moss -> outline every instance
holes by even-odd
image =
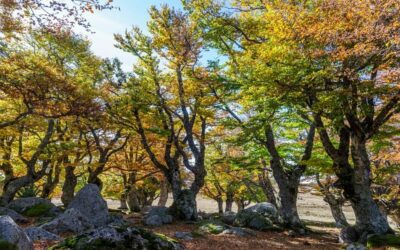
[[[400,247],[400,236],[398,236],[389,234],[387,235],[374,235],[369,237],[367,242],[367,246],[368,248],[379,247],[384,247],[382,246],[391,247]]]
[[[5,240],[0,239],[0,249],[3,250],[18,250],[18,247],[15,245]]]
[[[26,216],[31,217],[37,217],[46,214],[52,207],[52,205],[44,203],[43,203],[32,206],[22,213]]]
[[[220,233],[226,229],[226,225],[220,221],[216,220],[207,220],[200,222],[200,225],[198,229],[198,233],[202,233],[201,232],[205,233],[218,234]]]

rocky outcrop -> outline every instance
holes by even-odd
[[[125,228],[101,227],[103,228],[94,229],[74,237],[66,239],[57,246],[55,246],[51,249],[66,249],[81,250],[110,249],[129,250],[127,249],[144,250],[152,249],[157,250],[180,250],[184,248],[177,242],[163,235],[155,234],[145,230],[131,227]]]
[[[94,226],[98,227],[106,225],[110,222],[110,217],[109,215],[106,201],[102,197],[100,191],[97,185],[93,184],[88,184],[80,190],[68,206],[68,209],[74,209],[79,212],[87,218]]]
[[[39,227],[52,233],[57,234],[69,232],[76,233],[80,233],[86,230],[93,228],[93,224],[89,221],[87,217],[83,215],[77,210],[73,208],[68,209],[62,214],[53,220]]]
[[[33,243],[23,230],[14,222],[10,216],[0,216],[0,245],[2,249],[10,249],[29,250],[33,250]]]

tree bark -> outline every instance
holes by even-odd
[[[61,170],[60,166],[61,162],[57,162],[59,161],[55,162],[53,167],[51,167],[49,172],[47,173],[46,174],[46,181],[43,187],[43,189],[41,195],[42,198],[49,198],[58,184],[59,183]],[[54,172],[54,177],[53,175]]]
[[[158,206],[162,206],[165,207],[168,199],[168,182],[167,182],[164,177],[160,184],[160,195],[158,203]]]
[[[262,190],[266,197],[268,202],[272,204],[276,207],[278,208],[278,206],[277,201],[275,196],[275,192],[270,179],[268,175],[267,166],[265,159],[261,159],[261,161],[263,168],[263,172],[258,175],[259,185],[260,185]]]
[[[64,182],[62,190],[61,200],[63,203],[65,207],[67,207],[74,197],[75,189],[75,188],[77,184],[77,177],[74,172],[75,171],[75,167],[66,165],[68,166],[65,166],[65,175]]]
[[[342,209],[344,204],[346,200],[342,195],[343,194],[336,194],[332,193],[331,188],[330,190],[331,183],[325,184],[325,185],[321,183],[319,177],[319,173],[318,175],[317,173],[316,178],[317,183],[320,188],[320,190],[324,197],[324,201],[328,203],[329,206],[336,225],[337,227],[342,228],[349,226],[349,225],[345,216]],[[329,177],[328,180],[330,179]]]
[[[232,212],[232,209],[234,201],[234,196],[232,192],[227,192],[226,195],[226,201],[225,212]]]
[[[354,179],[353,186],[354,194],[349,199],[355,212],[356,220],[356,228],[360,231],[362,236],[369,234],[384,234],[389,232],[393,232],[388,223],[387,218],[380,210],[373,198],[371,188],[371,184],[370,161],[367,152],[366,145],[366,141],[353,134],[351,138],[351,154],[354,167]]]
[[[278,152],[275,143],[275,139],[271,125],[267,124],[265,130],[266,141],[265,145],[271,157],[270,163],[274,177],[279,189],[278,193],[279,199],[279,204],[278,209],[284,225],[286,227],[296,229],[304,227],[299,217],[297,210],[297,203],[298,189],[300,182],[300,178],[306,169],[306,165],[303,162],[310,159],[314,142],[315,130],[315,125],[311,123],[308,133],[304,152],[300,161],[294,166],[285,166],[285,163]]]
[[[223,214],[224,210],[223,209],[223,201],[222,197],[217,197],[216,201],[218,205],[218,212],[219,214]]]

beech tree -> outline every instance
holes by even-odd
[[[173,213],[179,218],[187,220],[197,219],[196,196],[204,184],[205,171],[204,162],[208,121],[213,118],[212,105],[214,100],[203,80],[198,80],[196,76],[206,74],[205,70],[197,65],[202,49],[202,43],[201,34],[195,23],[190,21],[185,13],[164,6],[159,9],[154,7],[150,9],[151,20],[148,25],[151,36],[146,36],[136,28],[122,35],[117,35],[116,39],[120,48],[133,54],[138,59],[138,63],[134,68],[134,74],[127,84],[128,106],[124,110],[131,110],[131,117],[120,116],[124,123],[133,128],[141,137],[141,143],[155,166],[162,171],[171,186],[174,202],[172,206]],[[162,157],[158,157],[148,138],[152,135],[156,135],[164,147]],[[182,175],[183,167],[194,175],[190,188],[186,188]]]
[[[398,55],[399,33],[398,26],[399,2],[390,0],[381,2],[369,1],[357,1],[350,4],[346,1],[308,1],[300,3],[281,1],[232,1],[233,11],[220,13],[222,6],[215,3],[212,8],[202,9],[210,1],[195,4],[206,14],[216,17],[213,24],[216,28],[212,34],[226,26],[227,32],[218,37],[230,46],[226,51],[238,50],[234,62],[246,69],[243,76],[260,76],[250,82],[254,90],[265,83],[283,96],[291,96],[307,104],[325,151],[333,161],[333,169],[338,178],[336,185],[344,190],[344,195],[351,203],[356,216],[356,229],[362,242],[368,233],[383,234],[391,231],[387,220],[374,201],[371,190],[371,167],[367,144],[393,115],[398,112],[400,95],[398,87],[399,65]],[[225,37],[231,34],[236,34],[229,40]]]

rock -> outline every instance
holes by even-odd
[[[248,236],[254,236],[256,235],[255,232],[252,231],[248,229],[237,227],[230,227],[232,228],[225,229],[221,234],[227,235],[225,234],[235,235],[243,237]]]
[[[145,218],[144,223],[145,225],[150,226],[159,226],[163,225],[163,221],[161,217],[158,215],[153,215],[149,217],[147,217]]]
[[[262,215],[268,218],[273,221],[277,221],[279,216],[278,217],[278,212],[276,208],[273,204],[266,202],[261,202],[263,203],[258,203],[250,207],[245,209],[244,211],[254,212]]]
[[[367,245],[368,249],[384,247],[387,247],[388,249],[392,247],[395,248],[400,248],[400,236],[392,234],[387,234],[385,235],[369,235],[367,239]]]
[[[53,220],[39,227],[43,229],[55,234],[66,233],[64,232],[80,233],[93,227],[93,224],[83,215],[77,210],[73,208],[68,209],[62,214]]]
[[[153,206],[155,207],[148,208],[148,211],[145,217],[144,224],[150,226],[160,226],[164,224],[168,224],[172,223],[173,219],[173,218],[169,213],[169,212],[168,208],[159,206]]]
[[[350,243],[357,242],[360,236],[356,229],[352,226],[349,226],[342,229],[341,230],[339,234],[339,242],[342,243]]]
[[[37,197],[26,197],[24,198],[19,198],[14,200],[9,203],[8,208],[9,208],[19,213],[27,216],[34,217],[42,215],[46,213],[50,210],[56,206],[49,201],[49,200]]]
[[[59,236],[47,231],[42,228],[38,227],[30,227],[25,229],[25,232],[32,241],[41,241],[39,240],[48,241],[56,241],[61,239]]]
[[[100,191],[97,185],[93,184],[88,184],[80,190],[68,206],[68,210],[72,208],[78,211],[87,218],[88,218],[91,223],[97,227],[107,225],[110,221],[110,217],[109,215],[106,201],[101,197]]]
[[[193,234],[189,232],[175,232],[174,237],[182,240],[192,240],[193,238]]]
[[[15,222],[19,223],[23,223],[23,224],[28,222],[29,220],[20,214],[13,210],[5,207],[0,207],[0,215],[7,215],[11,217]]]
[[[366,250],[366,247],[363,245],[359,243],[354,243],[347,245],[345,249],[346,250]]]
[[[53,247],[52,249],[71,249],[78,250],[113,249],[126,250],[130,249],[141,250],[146,250],[150,249],[159,250],[179,250],[183,249],[181,245],[178,242],[163,235],[157,234],[141,229],[131,227],[125,228],[113,228],[109,226],[91,230],[77,236],[65,240],[58,245]]]
[[[208,233],[215,234],[219,234],[221,233],[227,228],[225,224],[219,221],[215,220],[209,220],[205,221],[202,221],[199,228],[198,228],[197,232],[201,234]]]
[[[221,220],[225,223],[231,225],[233,225],[237,214],[233,212],[226,212],[221,216]]]
[[[10,249],[29,250],[33,250],[33,243],[23,230],[13,221],[11,217],[6,215],[7,216],[0,216],[0,245],[1,249]]]
[[[245,210],[241,210],[237,215],[235,219],[234,224],[236,226],[242,227],[246,227],[261,231],[263,231],[270,230],[274,228],[273,223],[267,218],[260,214],[256,212]]]

